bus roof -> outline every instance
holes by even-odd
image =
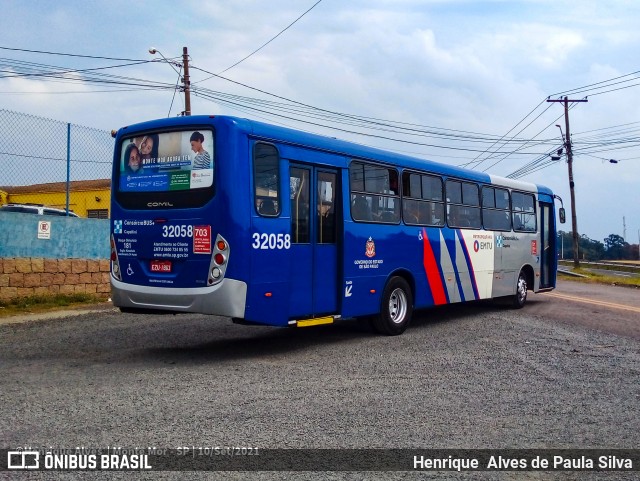
[[[349,158],[367,160],[397,165],[409,169],[432,172],[440,175],[465,179],[478,182],[489,183],[513,189],[543,193],[553,196],[552,190],[544,186],[493,175],[429,160],[397,153],[331,137],[273,125],[244,118],[228,116],[212,116],[198,115],[154,120],[125,127],[119,130],[118,136],[135,134],[135,132],[180,127],[201,124],[225,125],[229,128],[234,128],[248,135],[265,140],[277,141],[293,145],[299,145],[326,152],[336,153]]]

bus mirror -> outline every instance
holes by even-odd
[[[561,225],[562,224],[564,224],[566,220],[565,210],[562,206],[559,210],[559,216]]]

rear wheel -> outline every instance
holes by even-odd
[[[413,302],[412,293],[409,285],[406,280],[400,277],[394,277],[389,280],[386,286],[383,293],[380,313],[373,318],[373,326],[377,332],[387,335],[398,335],[404,332],[408,326],[411,320],[413,311]]]
[[[517,308],[521,308],[525,305],[527,298],[527,289],[528,289],[526,276],[524,271],[520,271],[517,282],[516,287],[516,292],[513,298],[513,307]]]

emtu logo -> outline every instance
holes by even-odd
[[[23,470],[38,469],[39,467],[39,451],[8,451],[7,458],[7,469]]]
[[[492,250],[493,248],[493,243],[491,242],[480,242],[476,240],[473,245],[474,250],[476,253],[480,250]]]

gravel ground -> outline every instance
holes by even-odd
[[[299,330],[238,326],[217,318],[195,315],[128,315],[107,311],[60,319],[0,325],[0,432],[5,446],[103,447],[110,446],[256,446],[260,448],[352,448],[484,449],[491,448],[638,448],[640,444],[640,354],[639,341],[554,322],[528,313],[484,305],[443,307],[418,314],[408,332],[398,337],[375,336],[356,322]],[[599,479],[638,479],[638,473],[531,472],[473,473],[187,473],[155,472],[136,476],[151,479]],[[90,478],[124,479],[128,473],[91,473]],[[88,473],[56,473],[58,479],[87,479]],[[30,473],[29,478],[50,479],[51,473]],[[12,475],[14,479],[27,479],[26,474]]]

